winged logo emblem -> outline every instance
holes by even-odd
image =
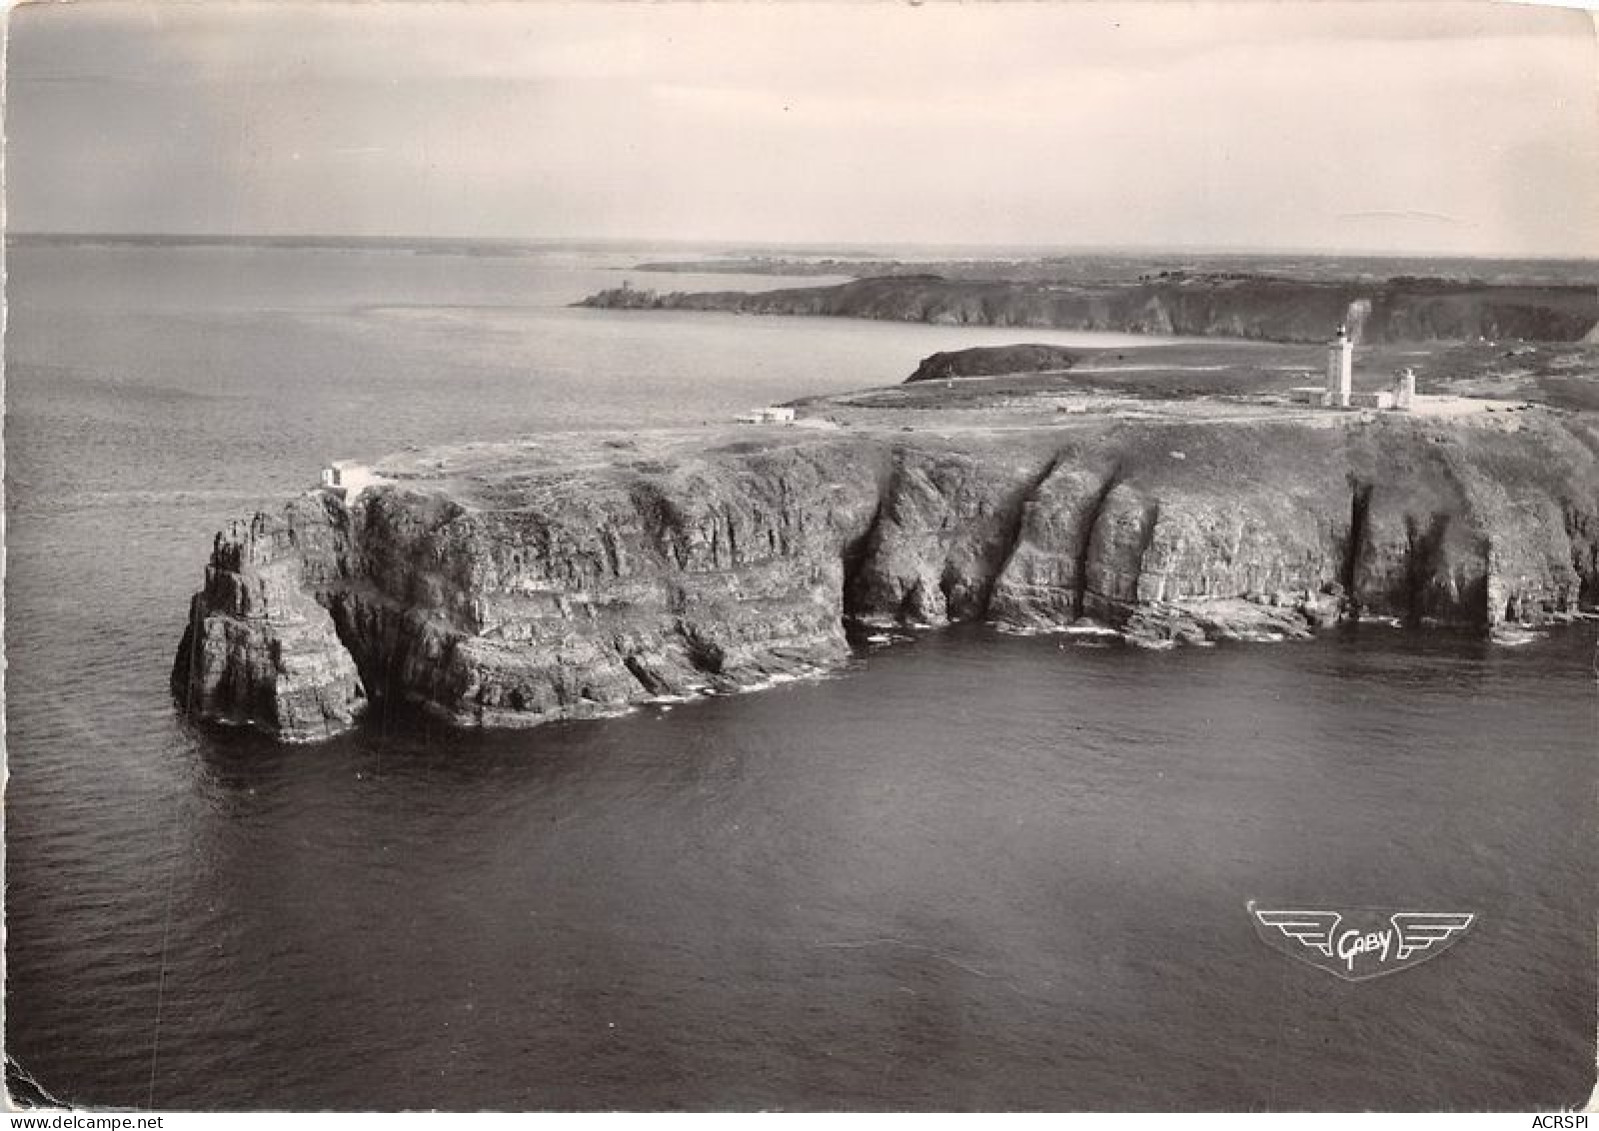
[[[1267,908],[1250,901],[1247,906],[1260,938],[1274,948],[1349,981],[1361,981],[1409,968],[1443,952],[1457,941],[1476,923],[1475,912],[1425,912],[1373,908],[1333,909],[1290,906]]]
[[[1403,961],[1416,951],[1428,949],[1436,944],[1442,944],[1441,949],[1448,946],[1457,934],[1469,928],[1476,917],[1473,913],[1400,912],[1390,916],[1399,936],[1397,959]]]

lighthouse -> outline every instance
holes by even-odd
[[[1334,338],[1328,347],[1326,381],[1327,403],[1331,406],[1348,408],[1351,404],[1352,382],[1352,362],[1353,346],[1345,326],[1340,325]]]

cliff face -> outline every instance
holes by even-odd
[[[395,696],[462,724],[515,725],[604,713],[649,698],[731,690],[836,666],[848,657],[840,606],[846,548],[867,531],[878,501],[876,453],[869,444],[861,449],[817,448],[639,469],[620,466],[515,479],[467,505],[443,492],[401,484],[365,492],[350,507],[332,497],[299,499],[277,515],[234,524],[217,537],[204,591],[196,597],[174,670],[174,691],[197,715],[248,723],[292,739],[315,739],[347,726],[369,696]]]
[[[1087,617],[1121,629],[1133,643],[1302,635],[1343,615],[1476,626],[1563,620],[1599,596],[1599,435],[1585,422],[1541,414],[1525,425],[1472,428],[1399,417],[1317,428],[1286,422],[1237,425],[1119,422],[1080,428],[926,435],[785,431],[782,442],[739,441],[649,454],[577,440],[561,460],[530,465],[513,450],[486,457],[480,473],[451,479],[396,465],[384,469],[399,482],[363,493],[354,504],[313,494],[219,534],[173,670],[177,699],[199,717],[252,725],[290,739],[315,739],[350,726],[370,697],[397,697],[461,724],[518,725],[605,713],[655,697],[735,690],[837,667],[848,659],[844,621],[929,624],[978,619],[1017,629],[1060,629]]]
[[[216,535],[203,589],[194,596],[175,664],[173,688],[182,706],[195,716],[231,723],[246,723],[290,738],[305,739],[329,736],[349,727],[366,706],[366,693],[349,650],[343,645],[328,609],[316,599],[348,576],[349,540],[347,512],[332,498],[308,497],[292,503],[276,516],[258,515],[248,522],[235,522]]]
[[[637,309],[663,308],[765,314],[829,315],[916,322],[1243,338],[1288,342],[1320,342],[1342,321],[1354,322],[1358,340],[1375,343],[1489,339],[1579,341],[1599,324],[1599,296],[1592,287],[1488,285],[1429,279],[1396,279],[1383,283],[1338,283],[1249,276],[1194,276],[1109,285],[969,280],[919,274],[862,279],[841,285],[744,292],[667,293],[627,289],[600,292],[579,305]]]

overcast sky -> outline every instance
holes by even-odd
[[[1592,18],[1580,11],[1489,3],[845,5],[703,4],[195,5],[85,2],[21,7],[11,14],[7,117],[8,220],[13,230],[543,237],[638,237],[719,240],[1185,246],[1599,255],[1599,61]]]

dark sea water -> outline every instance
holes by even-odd
[[[282,747],[246,734],[193,730],[175,715],[165,685],[172,655],[215,528],[308,485],[327,459],[540,430],[694,423],[790,396],[898,381],[931,351],[1015,339],[1011,331],[565,309],[637,257],[408,255],[394,250],[49,246],[13,250],[7,368],[6,1048],[52,1093],[83,1104],[169,1108],[1505,1108],[1581,1104],[1595,1076],[1596,630],[1589,624],[1513,650],[1453,635],[1366,628],[1313,642],[1145,653],[961,628],[862,652],[853,670],[826,681],[528,733],[462,733],[394,714],[320,747]],[[1436,961],[1376,982],[1344,983],[1261,945],[1244,910],[1248,901],[1478,911],[1475,931]],[[721,275],[672,278],[683,289],[782,285]]]

